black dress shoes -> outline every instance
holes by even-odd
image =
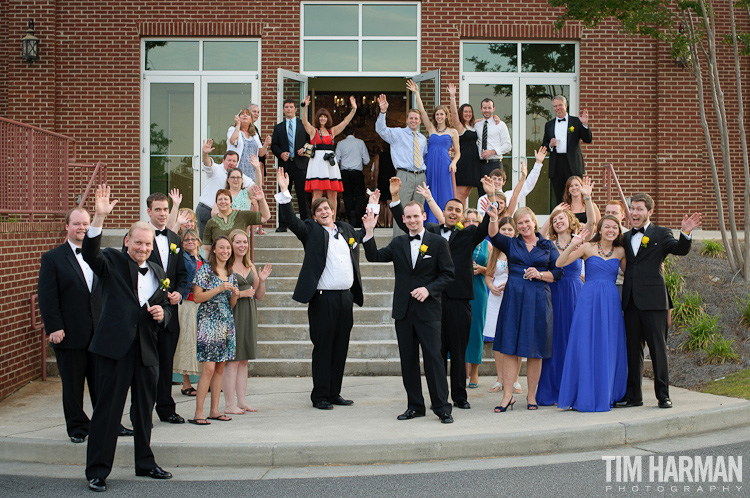
[[[664,398],[666,399],[660,399],[658,402],[658,407],[666,409],[667,408],[671,408],[674,406],[669,398]]]
[[[161,421],[164,422],[175,424],[180,424],[185,423],[185,419],[177,414],[176,413],[174,414],[167,416],[169,417],[160,418]]]
[[[333,409],[333,404],[325,400],[321,400],[323,401],[319,401],[313,402],[313,407],[318,409],[325,410],[329,410]]]
[[[283,227],[278,227],[275,231],[275,232],[280,233],[287,232],[287,229]]]
[[[102,492],[106,491],[106,483],[104,478],[96,477],[89,480],[89,489],[96,492]]]
[[[354,404],[354,400],[347,400],[343,398],[340,395],[328,401],[333,405],[346,406],[350,406]]]
[[[470,403],[466,400],[462,400],[464,401],[458,401],[453,403],[453,407],[454,406],[460,409],[470,409],[471,407]]]
[[[439,420],[440,418],[441,423],[446,424],[450,424],[454,422],[452,415],[448,413],[440,413],[442,414],[438,414]]]
[[[85,441],[87,436],[85,435],[73,435],[75,436],[70,436],[70,441],[73,443],[79,444],[84,442]]]
[[[423,413],[419,413],[411,409],[407,409],[403,414],[397,416],[397,420],[409,420],[418,417],[423,417],[426,415]]]
[[[125,437],[134,436],[134,431],[123,426],[122,425],[119,431],[118,436],[119,437]]]
[[[158,466],[156,466],[148,470],[136,470],[136,476],[140,476],[149,477],[153,479],[172,479],[172,474],[166,471]]]
[[[623,399],[621,400],[616,402],[614,406],[616,408],[621,408],[634,407],[643,406],[643,401],[639,401],[627,399]]]

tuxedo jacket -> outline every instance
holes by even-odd
[[[650,223],[643,236],[649,238],[648,243],[644,246],[643,241],[636,256],[631,245],[632,237],[632,231],[627,231],[624,236],[624,247],[627,261],[624,277],[622,293],[622,301],[623,309],[627,308],[631,300],[638,309],[645,310],[668,310],[669,306],[667,292],[662,270],[662,263],[668,254],[685,255],[690,251],[691,241],[681,234],[679,239],[675,239],[670,229]]]
[[[187,277],[188,273],[185,264],[184,258],[182,254],[182,242],[180,237],[169,229],[167,232],[168,246],[171,247],[173,243],[177,249],[177,253],[168,252],[168,262],[166,266],[166,277],[170,279],[170,284],[167,290],[169,292],[182,292],[187,285]],[[168,301],[165,305],[170,307],[172,319],[165,321],[165,328],[170,332],[175,333],[179,333],[179,323],[176,310],[176,305],[171,305]],[[158,265],[164,269],[159,251],[154,240],[153,249],[148,260]],[[128,253],[123,241],[122,252]],[[182,296],[184,300],[188,296]]]
[[[305,253],[302,266],[293,295],[293,299],[301,303],[308,303],[317,291],[318,283],[325,267],[330,236],[326,229],[312,219],[300,220],[295,214],[291,203],[279,204],[280,218],[304,245]],[[359,266],[359,248],[364,237],[364,230],[355,230],[350,224],[338,221],[334,222],[339,232],[339,237],[343,236],[350,248],[350,252],[354,278],[351,290],[354,302],[359,306],[363,306],[363,295],[361,277]],[[349,243],[350,239],[354,239],[354,244]]]
[[[283,161],[280,155],[284,152],[289,152],[289,143],[286,126],[286,119],[274,126],[272,137],[271,148],[274,155],[277,159],[277,167],[283,167],[286,169],[292,164],[298,169],[306,171],[309,158],[297,155],[297,151],[305,145],[308,141],[308,135],[301,120],[296,117],[296,128],[294,148],[295,153],[290,161]]]
[[[592,143],[592,133],[590,128],[585,128],[578,117],[574,116],[568,115],[568,125],[566,154],[571,171],[573,175],[581,176],[585,176],[585,167],[582,153],[579,142]],[[555,125],[557,117],[545,123],[545,131],[543,139],[543,144],[551,153],[550,143],[551,139],[555,138]],[[554,178],[556,171],[556,154],[550,153],[548,176]],[[570,127],[574,127],[574,131],[570,132]]]
[[[158,366],[157,333],[164,328],[160,324],[168,323],[173,313],[168,303],[167,292],[159,287],[148,300],[151,305],[161,305],[164,309],[164,319],[160,323],[155,321],[146,310],[146,306],[140,306],[137,292],[138,266],[128,254],[111,248],[100,250],[101,235],[91,238],[84,238],[82,249],[83,258],[102,281],[102,308],[100,320],[95,330],[89,349],[92,353],[116,360],[123,358],[138,335],[144,366]],[[147,264],[160,282],[167,276],[160,265],[148,259]]]
[[[478,226],[467,226],[460,230],[453,230],[448,241],[451,255],[455,268],[455,279],[445,291],[446,295],[452,299],[466,299],[470,300],[474,298],[473,285],[473,251],[487,236],[490,217],[485,215],[483,222]],[[400,203],[391,208],[394,220],[402,230],[408,233],[408,230],[402,219],[403,207]],[[425,230],[441,236],[443,225],[432,223],[426,223]]]
[[[367,260],[371,262],[393,262],[395,273],[392,316],[396,321],[404,318],[410,306],[418,319],[424,321],[441,321],[441,294],[454,279],[454,266],[447,241],[440,236],[425,230],[421,244],[428,246],[424,254],[419,254],[415,265],[412,269],[412,261],[409,235],[395,236],[386,247],[378,250],[374,237],[363,243]],[[424,302],[420,302],[411,296],[411,291],[419,287],[425,287],[430,294]]]
[[[47,335],[61,329],[65,331],[65,337],[60,343],[51,345],[57,349],[87,349],[101,314],[101,282],[98,276],[94,274],[91,292],[89,290],[82,270],[68,241],[42,255],[39,273],[38,292],[40,311]]]

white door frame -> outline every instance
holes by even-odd
[[[277,68],[277,122],[280,122],[283,118],[283,107],[284,97],[283,93],[284,87],[284,79],[288,79],[300,82],[302,86],[301,94],[306,95],[308,91],[308,83],[309,77],[305,75],[292,71],[280,68]]]

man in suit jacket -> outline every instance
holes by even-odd
[[[128,391],[132,391],[130,415],[135,430],[134,443],[135,467],[136,475],[168,480],[172,475],[156,465],[150,443],[159,359],[157,335],[164,332],[163,324],[169,321],[171,312],[165,281],[166,275],[162,267],[148,259],[152,250],[154,235],[153,228],[146,222],[136,222],[130,229],[125,241],[127,252],[100,248],[103,221],[118,201],[110,201],[110,186],[99,185],[95,195],[96,214],[82,245],[83,258],[102,281],[102,312],[89,349],[96,357],[96,383],[99,396],[92,415],[87,452],[86,474],[91,490],[106,491],[106,478],[111,470],[116,447],[117,435]]]
[[[654,200],[647,194],[636,194],[631,199],[630,212],[634,227],[625,233],[624,240],[627,261],[623,283],[622,298],[626,330],[626,339],[628,362],[628,375],[626,397],[616,403],[617,407],[643,406],[641,383],[644,355],[643,351],[644,341],[648,344],[654,375],[654,386],[659,408],[672,408],[672,403],[669,397],[669,382],[665,331],[669,306],[666,287],[662,271],[662,263],[668,254],[686,255],[691,247],[690,232],[701,224],[701,214],[697,212],[690,216],[685,216],[682,222],[680,238],[676,241],[670,229],[657,226],[649,221],[654,209]]]
[[[302,155],[304,146],[308,141],[308,136],[300,119],[296,117],[297,105],[293,100],[286,100],[283,105],[284,121],[275,125],[272,136],[271,148],[278,161],[277,166],[285,170],[295,187],[300,218],[305,220],[311,217],[308,207],[309,198],[305,188],[308,158]],[[280,219],[277,231],[286,232],[286,227]]]
[[[279,168],[278,175],[279,192],[276,196],[281,218],[302,243],[305,250],[305,255],[293,296],[294,301],[308,304],[310,337],[313,344],[312,361],[313,388],[311,394],[311,400],[314,407],[320,409],[332,409],[334,405],[346,406],[354,404],[340,395],[351,330],[353,325],[353,302],[362,307],[363,295],[359,264],[359,248],[364,234],[347,223],[335,221],[335,214],[328,199],[324,197],[316,200],[312,206],[313,218],[302,221],[294,214],[289,191],[289,176],[283,168]]]
[[[450,376],[451,380],[450,388],[454,406],[463,409],[471,408],[467,398],[465,356],[472,320],[471,301],[474,297],[473,286],[473,251],[489,235],[495,235],[498,230],[498,220],[485,216],[480,226],[463,227],[463,203],[457,199],[447,201],[443,211],[444,224],[426,223],[425,230],[438,235],[448,241],[450,252],[455,268],[455,279],[442,294],[441,354],[446,367],[449,354],[451,359]],[[406,226],[403,221],[403,210],[398,197],[400,180],[396,178],[390,182],[392,201],[390,205],[394,221],[406,232]],[[422,191],[429,205],[439,210],[428,188],[423,187]],[[483,184],[486,194],[494,193],[494,186],[487,176]]]
[[[90,224],[90,216],[84,208],[73,208],[66,215],[67,240],[61,245],[45,253],[41,259],[38,287],[39,305],[46,332],[54,349],[62,385],[62,400],[68,435],[73,443],[82,443],[88,435],[90,421],[83,408],[84,396],[84,382],[87,382],[92,405],[96,405],[96,396],[93,354],[87,351],[101,311],[101,286],[99,280],[81,255],[81,245]]]
[[[169,213],[169,202],[167,196],[159,191],[147,197],[147,213],[149,217],[149,223],[155,233],[153,249],[148,259],[163,268],[169,281],[167,288],[171,318],[165,322],[164,333],[158,334],[159,368],[159,375],[156,396],[156,411],[161,421],[176,424],[184,423],[185,419],[176,413],[175,404],[172,395],[172,379],[173,361],[177,343],[179,338],[179,324],[177,306],[182,298],[179,289],[184,289],[187,284],[187,271],[181,251],[181,239],[177,234],[165,227]],[[122,251],[127,251],[124,245]]]
[[[403,209],[403,222],[408,230],[408,234],[394,237],[386,248],[378,249],[374,237],[374,228],[377,221],[374,212],[370,210],[364,220],[366,232],[363,243],[367,260],[373,262],[394,262],[395,280],[392,315],[394,319],[400,355],[402,376],[408,399],[408,409],[398,416],[398,420],[407,420],[426,415],[424,400],[422,395],[419,356],[419,345],[421,345],[426,379],[428,384],[433,412],[445,423],[452,423],[451,406],[448,400],[448,389],[445,366],[441,354],[441,294],[454,279],[454,266],[447,241],[440,236],[424,229],[425,214],[422,204],[411,200]]]
[[[568,115],[567,110],[567,101],[564,96],[559,95],[553,98],[553,109],[556,117],[545,124],[545,131],[542,144],[550,151],[549,168],[549,175],[558,203],[563,202],[563,196],[566,182],[570,176],[578,176],[582,177],[586,174],[583,157],[579,142],[592,143],[592,133],[588,126],[589,114],[585,108],[581,113],[580,118]]]

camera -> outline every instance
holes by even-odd
[[[336,166],[335,153],[331,152],[329,152],[324,155],[323,159],[328,162],[331,166]]]

